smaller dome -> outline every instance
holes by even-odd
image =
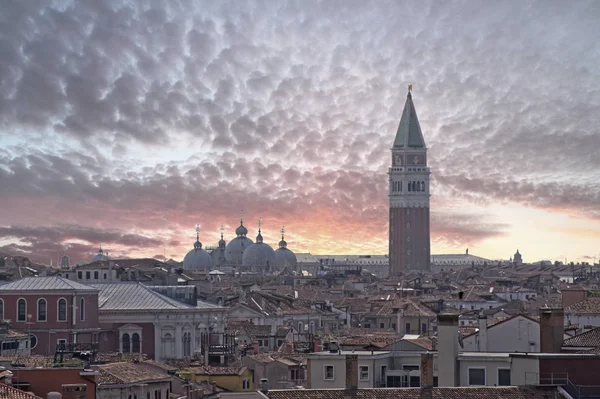
[[[109,260],[108,253],[105,254],[101,247],[100,247],[96,255],[92,258],[92,262],[99,261],[104,261]]]
[[[193,246],[195,247],[188,252],[184,258],[183,263],[183,270],[200,271],[210,271],[213,265],[213,261],[211,255],[206,251],[202,249],[202,244],[199,240],[199,234],[200,228],[198,224],[196,227],[197,239]]]
[[[247,235],[248,231],[246,227],[244,227],[243,222],[243,220],[240,220],[240,225],[235,231],[236,235],[239,237],[244,237]]]
[[[287,243],[284,238],[284,230],[282,227],[282,235],[281,240],[279,243],[279,248],[275,252],[275,264],[278,269],[283,269],[287,268],[293,270],[295,270],[297,266],[297,260],[296,256],[292,251],[287,248]]]

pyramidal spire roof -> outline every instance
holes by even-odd
[[[412,87],[409,84],[409,91],[400,122],[394,142],[394,148],[425,148],[425,143],[412,99],[411,91]]]

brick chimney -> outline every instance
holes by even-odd
[[[583,301],[587,298],[587,290],[583,289],[561,289],[562,303],[562,307],[565,308],[570,306],[575,303]]]
[[[358,389],[358,355],[346,355],[346,389]]]
[[[540,320],[540,344],[542,353],[559,353],[561,352],[564,339],[564,312],[563,308],[539,308]]]
[[[457,360],[459,351],[458,346],[459,330],[458,328],[459,314],[438,314],[437,318],[438,322],[438,343],[437,347],[438,353],[438,367],[441,371],[438,376],[439,387],[454,387],[458,386],[458,362]]]
[[[316,352],[321,352],[322,350],[321,338],[317,335],[315,335],[313,341],[313,347],[314,345],[313,351]]]
[[[434,369],[433,362],[433,353],[428,352],[421,354],[421,367],[420,365],[421,373],[421,388],[429,388],[433,387],[433,367]]]

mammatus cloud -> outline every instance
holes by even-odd
[[[598,217],[598,135],[600,97],[598,91],[600,54],[593,42],[600,10],[595,2],[550,2],[479,4],[464,2],[402,4],[395,2],[372,4],[348,0],[295,2],[172,2],[150,5],[128,2],[10,2],[4,5],[0,20],[0,214],[6,243],[24,252],[35,236],[36,252],[53,232],[58,247],[77,233],[82,255],[103,240],[89,232],[113,234],[115,248],[123,254],[183,254],[195,237],[186,231],[201,221],[205,245],[217,242],[219,225],[226,222],[230,237],[242,208],[250,219],[264,218],[267,238],[275,242],[282,223],[289,227],[291,242],[300,250],[318,252],[387,253],[387,172],[389,153],[404,101],[407,83],[414,83],[413,95],[430,153],[429,159],[433,171],[432,228],[434,244],[459,247],[512,233],[499,215],[475,216],[454,213],[447,205],[456,202],[483,204],[510,202],[590,217]],[[13,232],[27,226],[43,226],[32,235]],[[128,236],[148,239],[129,242]]]

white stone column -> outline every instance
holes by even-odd
[[[193,356],[196,350],[196,325],[195,323],[192,327],[191,334],[191,340],[190,344],[191,356]]]
[[[160,325],[158,323],[154,323],[154,358],[156,361],[160,361],[162,354],[163,346],[162,341],[162,337]]]
[[[176,358],[181,359],[179,358],[183,358],[183,347],[182,349],[183,343],[182,325],[177,325],[176,328],[175,338],[176,354]]]

